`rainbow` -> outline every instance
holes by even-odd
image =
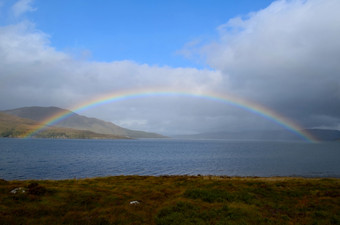
[[[266,119],[276,124],[293,133],[302,139],[308,142],[318,142],[318,140],[296,123],[268,108],[255,102],[250,101],[228,94],[221,94],[209,92],[191,91],[184,90],[184,91],[160,89],[145,89],[143,90],[124,90],[103,95],[82,103],[70,108],[70,111],[58,113],[44,120],[36,127],[25,134],[24,137],[29,138],[40,132],[42,130],[48,127],[56,124],[60,121],[66,118],[72,114],[72,112],[78,113],[87,110],[87,109],[114,102],[138,98],[144,98],[156,96],[176,96],[191,97],[203,99],[218,102],[236,107],[257,115]]]

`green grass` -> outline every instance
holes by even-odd
[[[58,181],[43,180],[33,181],[10,181],[0,180],[0,224],[160,224],[282,224],[340,224],[340,179],[269,178],[250,178],[199,176],[163,176],[159,177],[145,176],[119,176],[102,178],[62,180]],[[22,188],[15,194],[10,192],[16,188]],[[130,201],[138,201],[139,204],[131,205]]]

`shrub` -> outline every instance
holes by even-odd
[[[223,190],[214,189],[210,190],[196,189],[192,189],[185,191],[184,196],[191,199],[200,199],[203,201],[211,203],[216,202],[232,201],[234,198],[234,196],[227,192]]]
[[[27,186],[28,190],[28,194],[38,196],[44,195],[46,192],[47,191],[45,187],[41,186],[37,183],[31,183]]]

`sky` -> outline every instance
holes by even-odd
[[[258,1],[248,0],[228,1],[216,0],[132,1],[30,0],[0,0],[0,110],[29,106],[55,106],[70,109],[77,105],[99,97],[128,90],[142,90],[160,89],[197,91],[201,93],[217,93],[222,96],[232,95],[263,106],[295,122],[304,128],[340,129],[340,6],[340,0],[266,0]],[[233,106],[200,98],[177,96],[152,96],[144,98],[130,99],[94,107],[80,113],[87,116],[99,118],[127,128],[156,132],[167,135],[222,131],[259,130],[272,130],[283,129],[276,124],[257,115]]]

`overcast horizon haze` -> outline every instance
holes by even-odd
[[[215,93],[226,96],[230,94],[266,107],[306,128],[340,129],[340,13],[340,0],[285,0],[195,1],[191,0],[157,1],[86,1],[0,0],[0,110],[31,106],[55,106],[68,109],[97,97],[129,90],[164,88],[168,90],[188,90],[188,92]],[[143,98],[132,98],[91,108],[79,114],[112,122],[126,128],[160,133],[165,135],[190,134],[219,131],[263,130],[278,130],[283,128],[255,114],[230,105],[188,96],[162,96],[156,95]]]

